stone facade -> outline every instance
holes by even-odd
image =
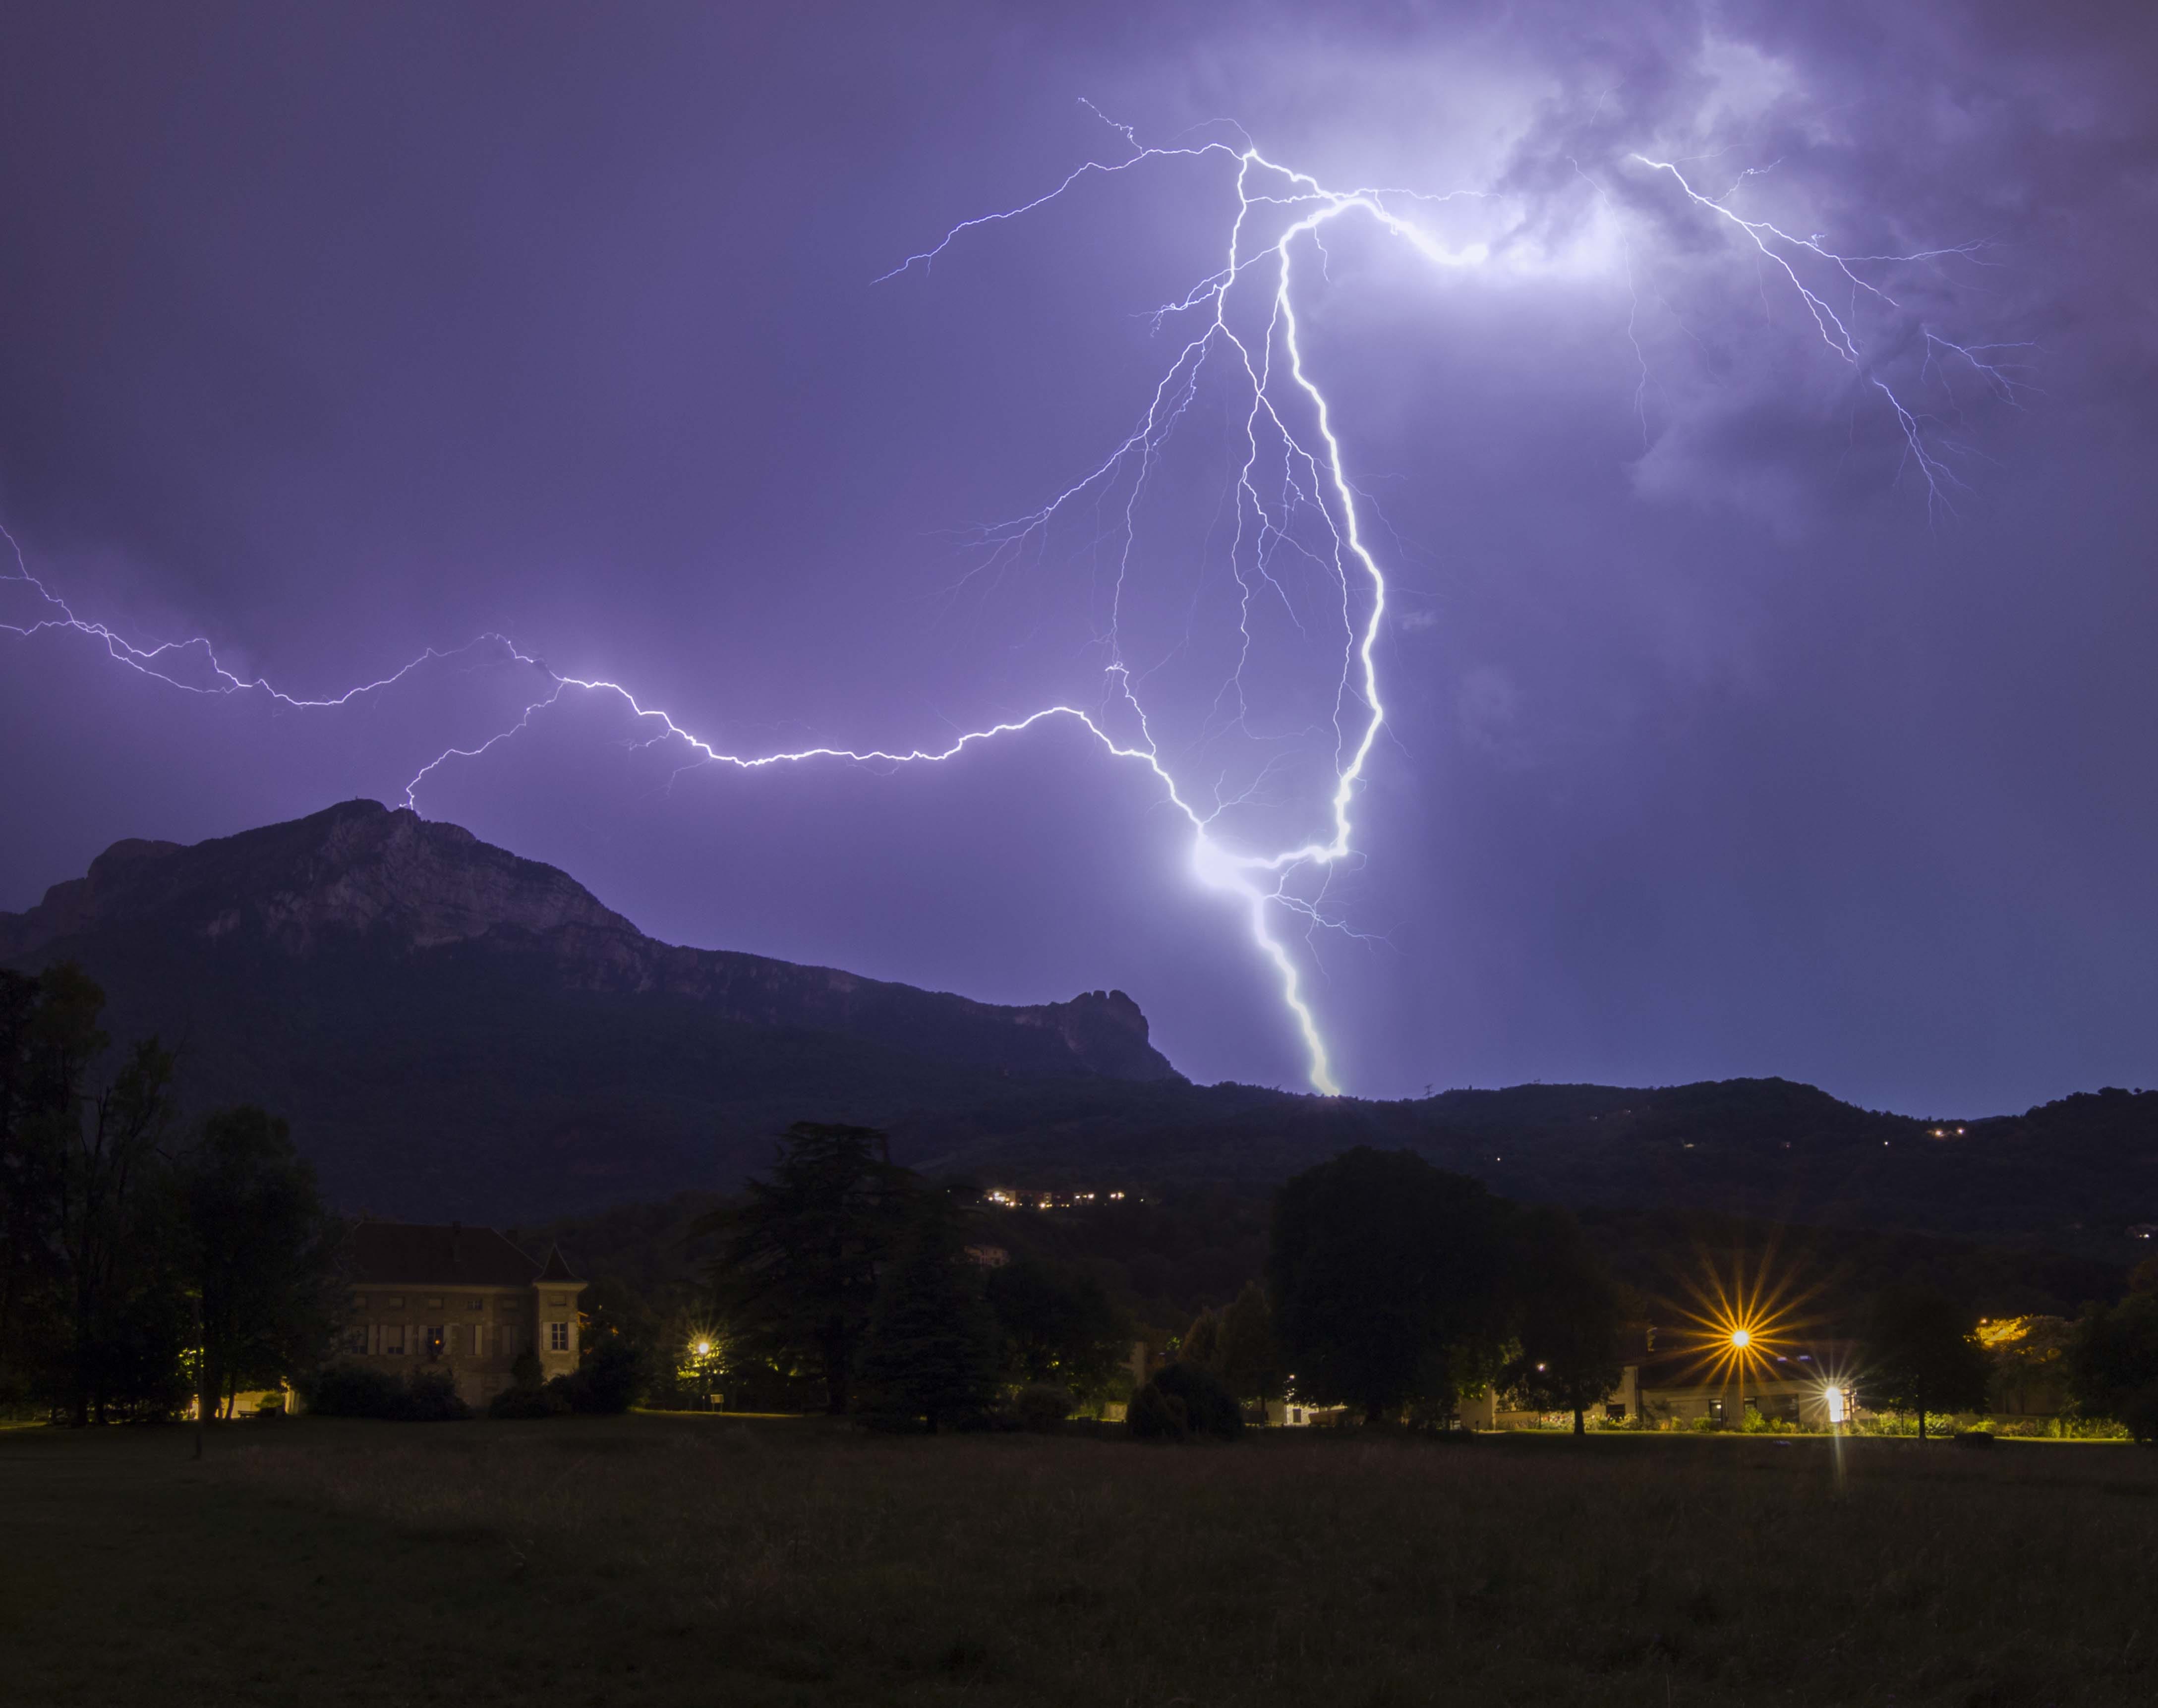
[[[528,1348],[539,1357],[543,1380],[575,1370],[580,1357],[579,1302],[586,1282],[576,1277],[557,1249],[536,1260],[493,1229],[364,1221],[354,1227],[346,1248],[346,1268],[354,1286],[343,1353],[350,1360],[401,1378],[419,1369],[448,1371],[466,1402],[478,1409],[512,1383],[514,1364]]]

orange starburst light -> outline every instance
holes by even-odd
[[[1701,1264],[1696,1275],[1680,1278],[1691,1303],[1677,1304],[1676,1349],[1688,1355],[1700,1386],[1737,1391],[1742,1403],[1752,1384],[1793,1361],[1802,1343],[1795,1336],[1809,1324],[1804,1311],[1819,1287],[1804,1282],[1796,1266],[1779,1262],[1773,1246],[1754,1259],[1740,1251],[1721,1262],[1705,1249],[1696,1250]]]

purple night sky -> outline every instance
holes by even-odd
[[[1059,701],[1098,707],[1124,498],[1074,506],[1023,551],[988,557],[976,530],[1044,507],[1124,440],[1190,330],[1155,317],[1221,264],[1242,139],[1329,183],[1488,195],[1390,205],[1478,262],[1433,267],[1365,220],[1299,252],[1298,324],[1391,595],[1375,648],[1390,717],[1355,801],[1358,856],[1329,874],[1326,931],[1275,910],[1347,1089],[1371,1097],[1536,1079],[1641,1083],[1776,1073],[1910,1113],[1992,1113],[2104,1083],[2158,1083],[2158,28],[2133,6],[1915,3],[1266,7],[459,5],[16,7],[0,24],[0,520],[73,611],[137,641],[209,637],[228,668],[321,699],[495,632],[562,675],[616,681],[728,752],[928,746]],[[697,767],[611,695],[570,693],[488,753],[431,772],[419,808],[570,873],[649,932],[1019,1003],[1122,987],[1190,1076],[1301,1085],[1303,1050],[1238,907],[1194,876],[1190,828],[1150,772],[1053,720],[937,766]],[[0,908],[21,909],[123,835],[197,841],[364,795],[395,802],[427,759],[503,730],[547,679],[483,648],[329,710],[185,691],[130,670],[80,632],[0,633]],[[1136,506],[1123,641],[1170,769],[1238,835],[1302,838],[1324,828],[1314,760],[1341,661],[1305,533],[1278,544],[1235,720],[1234,451],[1245,417],[1202,390]],[[1848,363],[1740,230],[1631,157],[1671,160],[1733,211],[1856,257],[1975,246],[1920,263],[1866,262],[1825,299],[1861,346]],[[1228,148],[1083,178],[1051,206],[963,234],[933,265],[872,283],[964,219],[1019,205],[1128,147],[1088,103],[1154,146]],[[1921,415],[1922,445],[1954,479],[1934,504],[1877,379]],[[1991,349],[2007,388],[1926,336]],[[0,582],[0,623],[52,614]]]

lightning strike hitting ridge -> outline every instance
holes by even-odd
[[[875,282],[929,270],[965,238],[1046,209],[1084,182],[1160,162],[1219,163],[1231,176],[1225,245],[1218,267],[1153,316],[1154,327],[1189,326],[1131,433],[1096,467],[1032,514],[983,533],[992,564],[1038,550],[1061,515],[1083,505],[1120,504],[1115,567],[1101,646],[1102,691],[1092,707],[1061,703],[961,735],[940,751],[823,746],[751,756],[724,751],[616,682],[561,674],[493,632],[447,652],[431,648],[395,672],[325,699],[299,698],[225,668],[206,639],[141,645],[75,612],[28,570],[17,547],[14,579],[41,603],[30,620],[0,627],[22,638],[65,629],[97,640],[114,661],[190,693],[261,694],[292,710],[334,709],[387,690],[431,662],[531,671],[540,689],[507,725],[477,745],[444,748],[406,781],[403,801],[416,810],[419,789],[443,765],[486,756],[571,692],[615,697],[653,732],[646,744],[677,743],[689,766],[723,766],[746,771],[826,759],[896,766],[943,762],[979,744],[1057,719],[1077,723],[1113,756],[1145,766],[1190,828],[1193,869],[1202,884],[1234,898],[1303,1041],[1311,1086],[1331,1095],[1341,1088],[1283,923],[1340,926],[1323,906],[1327,875],[1355,858],[1354,808],[1387,718],[1376,655],[1390,591],[1347,467],[1333,404],[1310,369],[1298,310],[1298,266],[1325,262],[1324,230],[1338,221],[1360,220],[1429,267],[1448,272],[1523,265],[1519,236],[1449,244],[1414,216],[1425,209],[1486,192],[1330,188],[1247,143],[1141,147],[1126,126],[1113,126],[1132,150],[1123,161],[1085,163],[1031,202],[963,222]],[[1332,686],[1329,759],[1295,833],[1267,839],[1232,833],[1224,816],[1262,798],[1273,763],[1233,797],[1203,803],[1156,735],[1123,629],[1142,500],[1169,438],[1198,398],[1203,378],[1229,384],[1240,400],[1242,456],[1232,480],[1234,527],[1227,555],[1242,642],[1215,704],[1234,706],[1220,725],[1252,735],[1246,672],[1253,655],[1255,602],[1273,601],[1309,638],[1314,611],[1299,610],[1287,567],[1298,563],[1323,578]],[[1927,418],[1897,396],[1854,332],[1855,313],[1839,311],[1803,269],[1816,265],[1851,296],[1894,307],[1894,298],[1859,269],[1973,255],[1975,246],[1896,256],[1849,255],[1732,212],[1722,199],[1697,192],[1674,163],[1633,155],[1634,163],[1675,182],[1691,206],[1741,234],[1797,298],[1829,348],[1883,396],[1933,506],[1955,477],[1927,437]],[[1993,357],[2001,347],[1959,345],[1921,327],[1925,359],[1959,358],[2003,400],[2015,401],[2016,386]],[[1580,174],[1609,212],[1605,190]]]

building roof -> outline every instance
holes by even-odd
[[[495,1229],[456,1225],[437,1226],[363,1220],[350,1229],[344,1248],[346,1266],[354,1280],[363,1284],[422,1286],[525,1286],[542,1279],[563,1282],[575,1279],[556,1249],[543,1266]]]

